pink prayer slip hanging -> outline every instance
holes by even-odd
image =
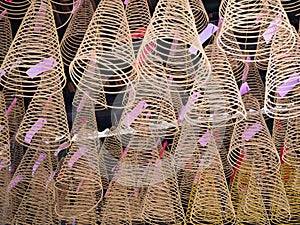
[[[247,93],[251,90],[247,82],[245,82],[241,85],[240,90],[240,95],[243,95]]]
[[[33,78],[53,68],[57,65],[57,63],[53,57],[51,57],[46,59],[45,59],[40,62],[37,64],[33,66],[26,71],[26,74],[31,78]]]
[[[300,77],[298,73],[292,73],[294,74],[290,75],[288,79],[280,85],[278,86],[277,91],[280,97],[281,97],[280,99],[285,96],[292,90],[293,90],[296,85],[300,82]]]
[[[145,34],[147,29],[144,27],[138,29],[137,30],[132,33],[131,32],[131,37],[132,39],[136,39],[139,38],[144,37]]]
[[[146,58],[149,53],[154,49],[155,45],[155,43],[151,43],[147,45],[144,49],[141,54],[139,54],[137,62],[138,62],[138,67],[140,67],[142,65]]]
[[[5,70],[4,70],[2,70],[0,74],[0,78],[7,73],[6,72]],[[0,19],[1,19],[1,18],[0,17]]]
[[[250,66],[250,62],[251,58],[250,56],[247,56],[244,69],[242,77],[242,81],[245,82],[247,79]]]
[[[43,127],[46,122],[47,124],[47,120],[43,119],[44,118],[39,118],[26,134],[24,139],[26,143],[31,143],[31,141],[34,135]]]
[[[74,14],[77,10],[79,7],[81,3],[81,0],[77,0],[71,12],[71,14]]]
[[[50,183],[53,179],[56,173],[55,171],[52,171],[49,176],[46,182],[46,186],[45,184],[46,188],[47,188]]]
[[[182,108],[179,116],[178,121],[182,121],[184,119],[185,115],[187,112],[188,108],[194,104],[199,96],[200,96],[200,93],[198,92],[194,92],[192,96],[189,99],[185,106],[182,107],[184,108]]]
[[[263,36],[267,44],[269,44],[269,43],[275,34],[280,25],[281,25],[282,21],[281,14],[278,14],[276,17],[270,24],[266,30],[263,34]]]
[[[13,181],[12,179],[8,187],[8,191],[9,191],[15,187],[23,178],[23,176],[19,174],[17,174],[13,179]]]
[[[2,19],[7,12],[7,9],[6,9],[2,11],[0,15],[0,21]]]
[[[12,110],[17,101],[17,98],[14,98],[7,110],[6,109],[5,116],[8,116]]]
[[[32,174],[32,176],[34,176],[36,171],[42,162],[46,159],[47,155],[48,154],[42,153],[41,153],[38,158],[34,165],[32,171],[33,169]]]
[[[144,109],[146,109],[148,105],[147,104],[145,101],[140,101],[135,107],[124,119],[124,123],[127,127],[131,127],[130,126],[138,116],[142,113]]]
[[[244,140],[248,140],[250,139],[262,129],[263,127],[260,122],[259,122],[252,124],[249,128],[248,123],[246,126],[244,131],[242,135],[242,137]]]
[[[81,146],[71,157],[68,163],[68,167],[71,168],[72,168],[75,162],[77,162],[77,160],[81,158],[88,150],[88,147],[86,146]]]
[[[205,134],[201,137],[200,137],[198,141],[201,145],[202,146],[204,147],[207,146],[208,143],[211,137],[211,133],[209,129],[208,129]]]
[[[124,4],[127,5],[129,2],[129,0],[124,0]]]

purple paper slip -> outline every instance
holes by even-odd
[[[26,143],[31,143],[31,141],[34,135],[43,127],[46,122],[47,124],[47,120],[43,119],[44,118],[39,118],[26,134],[24,139]]]
[[[242,139],[247,140],[251,139],[253,136],[263,128],[260,122],[256,122],[258,123],[252,124],[249,128],[248,125],[246,127],[243,133],[242,138]]]
[[[42,162],[46,159],[47,155],[48,154],[42,153],[41,153],[38,158],[34,165],[32,171],[33,169],[32,174],[32,176],[34,176],[36,171]]]
[[[186,113],[189,107],[193,105],[196,101],[197,99],[200,95],[200,93],[198,92],[194,92],[192,96],[191,95],[186,105],[184,106],[183,107],[181,110],[178,120],[183,120]]]
[[[64,142],[66,143],[61,144],[58,148],[54,154],[56,157],[58,155],[60,151],[66,148],[67,148],[67,147],[69,143],[68,142]]]
[[[56,173],[55,171],[52,171],[48,178],[46,182],[46,189],[51,181],[51,179],[52,181]]]
[[[270,24],[266,30],[263,34],[263,36],[267,44],[268,44],[273,37],[275,35],[276,31],[281,24],[282,23],[281,14],[277,15],[276,17]]]
[[[0,78],[7,73],[6,72],[5,70],[4,70],[2,70],[0,74]]]
[[[245,64],[244,71],[243,70],[242,80],[245,81],[246,81],[246,80],[248,76],[249,69],[249,65],[247,64]]]
[[[71,12],[71,14],[74,14],[77,10],[81,3],[81,0],[77,0]]]
[[[215,24],[209,23],[205,29],[200,33],[199,37],[201,44],[202,44],[212,36],[219,28],[220,27],[213,25]]]
[[[17,98],[14,98],[7,110],[6,109],[5,116],[8,116],[12,110],[17,101]]]
[[[280,85],[278,86],[277,91],[280,97],[283,97],[287,95],[289,91],[290,92],[300,81],[300,77],[298,73],[292,73],[294,74],[290,75],[288,79]]]
[[[148,105],[147,104],[145,101],[140,101],[135,107],[124,119],[124,123],[127,127],[131,127],[130,126],[137,117],[142,113],[144,109],[146,109]]]
[[[13,178],[13,181],[12,179],[9,185],[8,188],[9,191],[17,185],[23,178],[23,176],[19,174],[17,175]]]
[[[240,90],[240,94],[243,95],[247,93],[251,90],[247,82],[244,82],[241,86]]]
[[[71,157],[68,163],[68,167],[71,168],[72,168],[74,163],[85,154],[88,150],[87,146],[83,146],[79,148]]]
[[[129,0],[124,0],[124,4],[127,5],[129,2]]]
[[[31,78],[35,77],[51,69],[57,65],[57,63],[53,57],[52,57],[45,59],[39,63],[30,68],[26,71],[26,74]]]
[[[201,145],[201,146],[205,147],[208,143],[211,137],[211,134],[209,129],[208,129],[205,134],[201,137],[200,137],[198,141]]]
[[[2,11],[0,15],[0,21],[2,19],[7,12],[7,9],[6,9]]]
[[[0,132],[3,130],[4,126],[2,125],[0,125]]]

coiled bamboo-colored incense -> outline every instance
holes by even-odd
[[[224,20],[220,34],[217,39],[219,47],[225,52],[234,56],[238,60],[243,60],[245,55],[250,55],[263,56],[268,53],[268,45],[262,46],[261,45],[262,42],[266,43],[273,42],[274,37],[280,37],[282,43],[281,47],[287,51],[291,50],[295,44],[296,37],[292,31],[293,29],[283,8],[279,0],[273,0],[269,1],[263,0],[231,0],[228,4],[224,18]],[[229,40],[228,35],[236,38],[235,43],[243,48],[232,48],[232,45],[227,44]],[[257,58],[257,57],[250,61],[267,61],[268,57]],[[262,47],[258,49],[251,49],[249,45],[255,45]],[[264,38],[261,38],[262,34]]]
[[[89,89],[91,93],[86,93],[88,96],[99,104],[106,107],[117,108],[124,108],[125,105],[110,104],[103,102],[98,102],[98,96],[101,92],[100,88],[102,85],[104,89],[102,94],[115,94],[122,95],[130,93],[134,89],[125,87],[131,87],[132,82],[136,79],[136,73],[133,65],[135,60],[129,28],[124,8],[123,1],[119,0],[115,1],[105,0],[100,2],[95,12],[86,32],[83,40],[74,59],[70,65],[70,76],[76,86],[82,91]],[[88,71],[90,60],[95,64],[91,67],[95,70],[89,71],[90,75],[88,76],[84,76]],[[92,94],[97,95],[96,99]]]
[[[56,151],[60,148],[61,150],[67,148],[70,144],[70,140],[69,131],[63,96],[62,92],[56,92],[56,88],[52,88],[47,91],[38,91],[32,100],[26,112],[23,120],[19,128],[17,133],[16,140],[20,143],[25,146],[29,146],[34,149],[39,149],[41,145],[50,144],[49,148],[46,150],[52,151]],[[40,142],[41,137],[47,137],[47,143]],[[53,95],[50,93],[54,93]]]
[[[69,24],[67,29],[60,44],[61,53],[62,55],[63,61],[66,66],[69,66],[71,62],[74,58],[79,47],[83,39],[94,12],[93,6],[91,0],[78,0],[80,3],[77,10],[72,17]]]
[[[300,121],[300,116],[294,118],[292,118],[288,120],[286,130],[284,142],[283,148],[281,152],[280,152],[282,160],[286,163],[291,165],[300,167],[300,146],[299,141],[300,129],[299,125]]]
[[[202,0],[190,0],[189,2],[193,15],[195,19],[195,23],[198,34],[199,34],[207,27],[209,20],[207,13],[202,2]]]
[[[188,91],[195,81],[204,82],[208,76],[210,71],[210,65],[205,55],[201,44],[198,35],[193,14],[190,5],[187,0],[173,1],[162,0],[158,2],[156,9],[145,34],[137,59],[138,74],[152,85],[164,90],[165,88],[164,84],[172,77],[172,82],[170,83],[171,91],[183,92]],[[155,69],[152,65],[156,65]]]
[[[5,224],[12,224],[13,217],[12,206],[12,200],[9,196],[8,192],[6,191],[11,179],[11,174],[9,171],[9,170],[8,166],[4,168],[0,168],[0,213],[0,223]]]
[[[284,149],[284,143],[287,131],[287,127],[288,121],[287,119],[285,120],[274,119],[272,133],[272,137],[277,150],[280,155],[280,156],[282,160],[282,156]]]
[[[221,2],[219,8],[219,16],[220,18],[224,18],[225,16],[226,11],[228,6],[228,2],[229,4],[230,0],[221,0]]]
[[[48,89],[54,85],[58,85],[57,90],[52,90],[51,95],[62,90],[65,84],[66,80],[62,65],[62,61],[59,48],[58,38],[51,7],[49,0],[34,0],[30,6],[26,14],[10,48],[4,60],[0,70],[1,75],[0,84],[9,90],[17,91],[21,88],[22,92],[17,93],[21,96],[30,97],[37,92],[37,87],[41,92],[39,93],[43,96]]]
[[[8,18],[5,17],[1,18],[0,16],[0,26],[1,30],[0,37],[1,41],[0,46],[0,67],[7,53],[12,42],[12,35],[11,24]],[[0,7],[1,8],[1,5]],[[1,10],[0,11],[1,13]]]
[[[281,3],[283,7],[287,13],[299,12],[300,2],[296,0],[297,1],[293,0],[281,0]]]
[[[142,41],[145,34],[151,18],[150,12],[147,0],[130,0],[125,9],[126,15],[127,18],[132,40],[134,52],[136,57],[141,46]]]
[[[23,18],[29,7],[31,3],[31,1],[29,0],[22,0],[18,1],[1,1],[0,4],[0,13],[3,12],[4,16],[5,17],[9,19],[17,19],[15,20],[23,19]]]
[[[6,112],[6,107],[4,95],[2,91],[0,93],[0,169],[7,167],[11,162],[10,144],[9,137],[10,139],[9,132],[9,128],[7,115],[5,114]]]
[[[189,204],[186,215],[187,222],[194,224],[204,223],[207,224],[232,224],[235,220],[235,215],[228,188],[227,186],[223,168],[220,156],[216,145],[213,136],[212,136],[209,142],[209,150],[213,155],[209,161],[205,158],[205,153],[201,158],[197,160],[198,164],[198,168],[193,181],[192,189],[190,197]]]
[[[189,101],[191,104],[186,104],[186,107],[189,106],[185,117],[187,121],[194,124],[200,122],[210,122],[211,127],[219,127],[232,125],[225,121],[233,121],[230,119],[235,118],[237,122],[245,117],[245,109],[235,80],[229,63],[226,59],[226,55],[215,45],[209,45],[204,49],[209,60],[214,63],[212,67],[212,73],[205,83],[196,83],[192,90]]]
[[[264,170],[273,173],[279,169],[280,161],[278,152],[277,152],[273,141],[263,117],[260,111],[259,103],[254,97],[249,94],[242,98],[244,103],[247,111],[247,118],[244,120],[236,123],[234,129],[232,136],[228,157],[229,162],[232,166],[234,168],[245,172],[251,170],[253,162],[256,166],[257,164],[257,169]],[[253,172],[259,172],[259,170],[255,171]]]
[[[278,37],[276,36],[272,42],[271,55],[267,73],[266,79],[265,106],[264,106],[266,114],[270,117],[280,119],[284,119],[291,118],[299,116],[299,110],[300,106],[299,102],[300,92],[299,93],[300,87],[299,62],[300,58],[298,52],[300,44],[300,38],[295,29],[294,28],[292,33],[297,37],[296,45],[294,45],[292,50],[288,51],[289,47],[293,47],[291,43],[288,43],[288,47],[284,45],[285,41],[280,38],[283,34]]]
[[[92,101],[88,100],[82,107],[81,111],[77,112],[72,130],[74,140],[64,160],[55,183],[56,193],[57,193],[56,198],[57,199],[55,209],[56,214],[62,219],[67,219],[78,218],[95,210],[102,199],[103,194],[103,190],[99,165],[99,156],[98,154],[100,146],[94,108]]]

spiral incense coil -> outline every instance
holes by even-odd
[[[279,153],[282,159],[282,155],[284,148],[284,143],[286,135],[288,121],[287,119],[285,120],[274,119],[272,133],[272,137],[278,153]]]
[[[81,216],[75,217],[71,219],[63,219],[61,220],[67,223],[65,224],[74,224],[83,225],[85,224],[96,225],[101,223],[100,216],[96,209],[95,209]]]
[[[192,12],[195,19],[195,23],[198,34],[199,34],[207,27],[209,20],[209,19],[203,4],[202,1],[203,0],[191,0],[189,1]]]
[[[163,90],[158,87],[153,86],[143,79],[141,79],[135,86],[136,95],[134,102],[131,107],[125,109],[121,117],[118,129],[128,130],[133,128],[133,133],[140,136],[147,135],[154,135],[158,137],[164,137],[171,136],[178,132],[178,127],[173,106],[172,101],[170,94],[169,89],[165,89]]]
[[[1,168],[0,171],[0,212],[1,210],[0,219],[0,223],[5,224],[12,224],[13,217],[11,203],[11,198],[9,198],[9,194],[6,191],[11,179],[11,174],[9,171],[8,165],[6,168]]]
[[[10,48],[5,58],[1,67],[1,72],[3,75],[0,80],[0,84],[7,88],[7,89],[16,91],[21,88],[23,92],[18,94],[25,97],[31,97],[40,87],[40,94],[44,95],[47,90],[54,85],[58,85],[58,89],[53,91],[58,92],[62,90],[65,84],[66,80],[62,65],[62,62],[59,49],[58,37],[52,12],[51,6],[49,0],[36,0],[38,1],[33,1],[26,14]]]
[[[283,182],[284,182],[286,193],[290,207],[291,214],[291,218],[288,224],[295,225],[299,223],[299,216],[300,210],[299,211],[300,202],[300,198],[299,196],[300,190],[299,186],[300,182],[300,178],[299,173],[300,175],[299,167],[292,166],[287,164],[283,164],[282,166],[281,164],[281,174]]]
[[[130,189],[132,190],[130,195],[129,196],[129,204],[131,216],[131,219],[133,223],[137,223],[143,225],[144,225],[144,223],[142,215],[142,206],[144,202],[145,195],[147,192],[147,187],[137,187]]]
[[[54,13],[59,14],[70,14],[70,16],[78,11],[78,8],[81,6],[82,2],[81,0],[63,0],[65,1],[59,0],[50,0],[52,5],[53,11]]]
[[[228,6],[228,4],[230,0],[221,0],[221,2],[219,8],[219,16],[220,18],[224,18],[225,16],[226,11]]]
[[[11,168],[10,170],[13,175],[14,173],[18,167],[24,155],[24,150],[23,146],[14,140],[11,144]]]
[[[287,13],[299,12],[300,2],[296,0],[281,0],[281,3],[283,7]]]
[[[27,0],[22,0],[18,1],[1,1],[0,4],[0,12],[1,12],[5,11],[4,16],[9,19],[17,19],[15,20],[23,19],[23,18],[29,7],[31,3],[31,1]]]
[[[185,117],[188,122],[196,124],[200,121],[203,122],[210,122],[211,127],[220,127],[233,125],[223,121],[231,121],[231,119],[235,117],[237,122],[245,117],[245,111],[243,103],[235,80],[230,66],[224,53],[218,49],[216,45],[210,45],[205,48],[206,55],[208,56],[209,60],[214,62],[214,66],[212,68],[212,74],[204,84],[198,84],[196,83],[192,91],[193,95],[190,97],[189,102],[194,102],[187,111]]]
[[[46,150],[57,151],[58,148],[67,148],[70,144],[70,140],[69,131],[63,98],[62,92],[55,92],[55,89],[53,95],[51,95],[53,89],[51,90],[49,89],[44,95],[39,92],[34,96],[26,112],[23,120],[19,128],[17,133],[16,140],[21,144],[25,146],[29,146],[34,149],[38,149],[46,143],[38,141],[44,136],[47,140],[46,144],[50,144],[51,147]],[[64,143],[64,147],[60,146]]]
[[[295,29],[293,29],[293,34],[295,34],[297,38],[296,44],[291,51],[287,52],[288,48],[284,48],[282,40],[275,37],[272,43],[271,55],[268,69],[266,77],[265,111],[268,116],[273,118],[280,119],[284,119],[291,118],[299,116],[299,107],[300,87],[299,62],[300,58],[298,54],[298,50],[300,45],[300,38]],[[288,45],[292,47],[292,44]]]
[[[59,218],[70,219],[80,217],[91,212],[96,209],[101,200],[102,200],[103,190],[99,165],[99,157],[98,153],[100,145],[98,135],[94,108],[91,101],[87,101],[76,115],[72,130],[74,140],[64,160],[57,178],[55,184],[57,195],[57,203],[56,201],[55,211]]]
[[[128,22],[132,41],[135,54],[136,56],[140,48],[142,41],[147,29],[148,24],[149,25],[151,17],[149,8],[147,0],[130,0],[126,7],[126,15]]]
[[[273,42],[274,37],[279,37],[282,43],[282,48],[286,51],[291,50],[294,46],[296,37],[292,31],[293,29],[283,8],[279,0],[273,0],[269,1],[261,0],[232,0],[228,6],[224,18],[223,25],[217,40],[218,44],[222,51],[232,55],[238,60],[243,60],[245,55],[254,55],[258,56],[250,61],[269,61],[267,57],[256,58],[259,56],[263,56],[267,53],[269,49],[267,45],[259,49],[254,49],[250,48],[250,45],[262,46],[265,43]],[[245,46],[241,48],[232,48],[232,45],[228,44],[230,35],[236,39],[235,43],[240,46]]]
[[[130,93],[133,90],[125,87],[130,86],[131,88],[131,84],[136,78],[136,73],[133,66],[135,60],[129,28],[126,18],[123,1],[119,0],[115,1],[105,0],[100,2],[95,12],[86,32],[83,40],[78,50],[74,60],[70,63],[70,75],[72,80],[77,87],[83,91],[84,91],[84,87],[97,96],[96,99],[91,93],[87,93],[89,97],[98,103],[106,107],[117,108],[123,108],[125,105],[106,105],[108,103],[98,102],[98,97],[101,85],[103,85],[105,95],[106,94],[116,94],[121,95]],[[93,69],[89,71],[89,79],[86,79],[85,75],[87,66],[90,61],[94,62]]]
[[[268,129],[260,110],[258,101],[252,96],[248,93],[243,99],[244,104],[247,111],[247,119],[240,121],[235,124],[234,130],[232,136],[228,157],[229,162],[232,166],[234,168],[245,172],[251,170],[253,162],[258,167],[253,171],[256,173],[260,173],[262,169],[271,172],[277,171],[279,168],[280,160],[274,144]]]
[[[7,53],[12,42],[12,33],[10,20],[4,17],[2,19],[0,15],[0,27],[2,31],[0,35],[1,42],[0,47],[0,67]],[[2,3],[1,1],[0,5]],[[1,5],[0,7],[1,8]],[[0,11],[1,13],[1,10]]]
[[[84,37],[84,35],[86,31],[94,12],[93,6],[90,0],[83,0],[81,3],[81,0],[80,1],[80,5],[77,10],[72,17],[65,33],[61,42],[60,47],[63,60],[64,64],[67,66],[69,66],[71,62],[74,58],[79,47]]]
[[[9,130],[8,119],[5,113],[6,113],[6,108],[5,99],[3,93],[4,92],[0,92],[0,169],[7,167],[9,165],[10,165],[11,158],[10,151]]]
[[[144,203],[142,211],[142,215],[144,220],[147,224],[158,224],[162,223],[173,224],[184,224],[185,218],[183,208],[181,203],[179,190],[178,186],[177,179],[174,169],[174,161],[167,166],[162,166],[163,162],[159,159],[156,164],[154,169],[152,170],[153,176],[152,184],[148,187],[147,192],[145,196]],[[170,176],[171,173],[174,176]]]
[[[189,204],[186,215],[187,221],[193,224],[205,223],[206,224],[232,224],[235,220],[235,215],[229,192],[226,181],[220,156],[214,142],[214,137],[211,138],[212,142],[211,151],[215,154],[208,165],[203,159],[198,161],[198,169],[193,182],[193,187],[191,192]]]
[[[198,35],[192,10],[187,0],[173,1],[162,0],[158,2],[156,9],[147,30],[137,58],[138,74],[154,86],[158,87],[165,90],[165,85],[172,76],[172,82],[170,82],[170,91],[183,92],[188,91],[195,81],[204,82],[208,76],[210,71],[210,65],[205,55],[200,41]],[[156,65],[155,69],[152,65]]]
[[[282,160],[286,163],[291,165],[300,167],[300,149],[299,138],[300,130],[299,126],[300,120],[300,116],[298,117],[292,118],[288,120],[286,129],[286,133],[284,141],[284,145],[282,151],[280,152],[282,157]]]
[[[33,177],[30,181],[27,188],[26,192],[24,194],[20,205],[14,216],[14,222],[17,224],[37,224],[35,223],[44,224],[49,224],[54,225],[55,223],[53,215],[54,211],[54,182],[53,178],[50,180],[51,174],[48,167],[42,166],[40,165],[38,171],[37,169]],[[44,152],[49,158],[51,155]]]

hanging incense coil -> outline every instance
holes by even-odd
[[[60,46],[62,56],[64,64],[67,66],[69,66],[71,62],[74,58],[79,47],[84,37],[84,35],[86,31],[94,12],[94,9],[92,4],[90,0],[83,0],[80,4],[77,11],[74,14],[71,19],[67,29],[62,39]]]
[[[143,38],[145,34],[151,18],[150,12],[147,0],[130,0],[126,7],[126,10],[125,10],[131,35],[131,36],[132,41],[135,54],[136,56],[140,48]]]
[[[287,13],[299,12],[299,9],[300,5],[299,1],[291,0],[281,0],[281,3],[284,9]]]
[[[282,156],[282,155],[284,148],[284,143],[286,135],[288,120],[284,120],[274,119],[272,133],[272,137],[278,153]]]
[[[209,19],[204,6],[201,0],[191,0],[189,1],[192,12],[195,19],[195,23],[198,34],[199,34],[207,27],[209,20]]]
[[[0,223],[7,224],[12,224],[13,218],[12,205],[11,207],[12,201],[12,200],[9,196],[8,192],[6,191],[10,182],[12,176],[9,170],[8,166],[5,168],[0,168],[0,212],[1,210],[0,219]]]
[[[237,122],[245,117],[245,110],[239,91],[229,64],[224,53],[219,50],[216,45],[210,45],[205,48],[206,54],[210,60],[214,62],[214,66],[212,68],[212,74],[204,84],[200,83],[196,83],[192,91],[193,95],[190,97],[189,102],[194,102],[187,111],[185,117],[188,122],[195,124],[199,122],[209,122],[212,127],[230,126],[227,121],[233,121],[230,119],[235,118]]]
[[[285,119],[299,116],[299,105],[300,87],[299,62],[300,58],[298,55],[298,51],[300,44],[300,38],[295,29],[293,31],[297,38],[296,44],[291,51],[287,52],[287,47],[285,50],[283,45],[282,47],[283,40],[279,39],[275,37],[272,43],[271,56],[267,73],[266,78],[265,110],[266,114],[270,117],[278,119]],[[291,44],[288,46],[292,46]]]
[[[38,168],[35,173],[33,178],[30,181],[22,199],[21,203],[18,208],[14,216],[14,222],[18,224],[33,224],[37,223],[46,224],[56,224],[53,216],[54,210],[54,182],[51,171],[51,165],[50,160],[47,160],[50,167],[47,167],[45,163]],[[48,156],[46,157],[50,158],[50,153],[43,153]]]
[[[137,58],[137,65],[139,75],[151,84],[164,90],[166,86],[160,85],[167,83],[170,77],[172,77],[172,82],[170,82],[170,91],[182,92],[189,91],[195,81],[204,82],[208,76],[210,71],[210,65],[205,55],[199,39],[192,10],[187,0],[173,1],[162,0],[158,2],[156,9],[149,25]],[[156,65],[155,69],[152,65]]]
[[[70,144],[70,139],[66,113],[63,98],[62,92],[56,92],[54,88],[51,89],[44,93],[38,92],[36,94],[33,98],[26,112],[23,120],[19,128],[17,133],[16,140],[21,144],[25,146],[29,146],[34,149],[38,149],[46,143],[40,142],[41,137],[45,137],[47,142],[51,147],[47,150],[53,151],[57,151],[58,147],[62,149],[67,148]],[[60,146],[64,143],[64,147]],[[51,93],[55,93],[52,96]]]
[[[265,170],[274,172],[278,170],[280,162],[279,157],[272,139],[266,124],[260,110],[258,101],[254,97],[249,94],[244,97],[243,100],[245,107],[247,111],[247,118],[243,120],[236,123],[234,129],[232,136],[228,158],[229,162],[232,166],[234,168],[245,172],[250,170],[252,168],[252,164],[255,163],[260,170]]]
[[[31,1],[27,0],[23,0],[19,1],[1,1],[0,4],[0,12],[6,11],[3,13],[6,18],[11,19],[17,19],[15,20],[23,19],[23,18],[29,7],[31,3]]]
[[[12,42],[12,35],[11,24],[9,20],[10,19],[4,18],[6,17],[2,18],[1,17],[0,15],[0,27],[2,31],[0,35],[1,42],[0,47],[0,67],[7,53]],[[1,5],[0,7],[1,8]],[[1,10],[0,11],[1,13]]]
[[[286,129],[286,133],[284,141],[284,145],[282,150],[280,153],[284,162],[291,165],[300,167],[300,151],[299,138],[300,130],[299,125],[300,121],[300,117],[296,117],[288,120]]]
[[[249,55],[264,56],[268,51],[268,46],[258,49],[251,48],[252,45],[260,46],[263,42],[267,43],[272,42],[273,36],[280,37],[282,43],[281,47],[287,51],[293,48],[296,38],[292,30],[293,29],[283,8],[279,0],[274,0],[267,2],[264,0],[250,0],[252,1],[244,0],[241,1],[237,0],[232,0],[228,5],[224,18],[224,22],[218,38],[218,45],[221,49],[223,51],[234,56],[238,60],[243,60],[245,55]],[[233,48],[228,43],[230,35],[236,38],[236,43],[243,49],[237,48]],[[256,58],[252,61],[267,61],[268,57]],[[240,18],[237,21],[236,18]],[[264,38],[261,38],[262,34]]]
[[[80,47],[78,50],[74,60],[70,63],[70,75],[73,82],[81,91],[85,91],[86,88],[98,96],[94,97],[91,93],[86,93],[89,97],[97,103],[105,107],[118,108],[123,108],[124,104],[118,105],[115,104],[109,105],[105,102],[98,102],[98,97],[101,91],[100,88],[102,84],[104,89],[104,94],[121,95],[128,94],[132,89],[125,87],[131,87],[131,83],[136,79],[136,73],[133,66],[135,60],[130,33],[122,0],[112,2],[109,0],[105,0],[100,2],[95,12],[86,32]],[[90,71],[89,79],[86,79],[85,75],[90,61],[94,63],[92,72]]]
[[[129,196],[129,205],[130,209],[131,219],[133,223],[137,223],[143,225],[145,224],[143,220],[142,213],[142,206],[144,202],[145,195],[147,192],[147,187],[134,187],[136,188],[131,188],[131,192]]]
[[[147,135],[154,135],[158,137],[166,137],[171,136],[178,132],[178,127],[173,106],[172,101],[170,94],[169,89],[162,90],[161,88],[153,86],[143,79],[141,79],[135,86],[136,96],[133,105],[123,111],[118,128],[120,130],[129,130],[133,129],[133,134],[142,136]],[[162,86],[165,84],[161,84]]]
[[[100,146],[94,108],[92,101],[87,101],[76,115],[71,133],[74,134],[74,140],[64,160],[57,178],[55,184],[57,195],[56,194],[57,203],[56,201],[55,211],[59,218],[67,219],[78,218],[95,210],[102,199],[103,191],[100,172],[98,151]]]
[[[3,93],[4,92],[0,92],[0,169],[7,167],[9,164],[10,166],[11,157],[10,153],[9,130],[8,119],[6,115],[6,108],[5,99]]]
[[[5,58],[1,67],[2,76],[0,80],[0,84],[9,90],[17,91],[21,88],[22,92],[17,93],[21,96],[30,97],[37,92],[37,88],[41,90],[40,94],[44,94],[49,88],[55,85],[58,85],[58,89],[52,91],[57,92],[62,90],[65,84],[66,80],[62,65],[62,62],[59,49],[58,37],[50,3],[48,0],[36,0],[38,1],[33,1],[26,14],[10,48]]]

